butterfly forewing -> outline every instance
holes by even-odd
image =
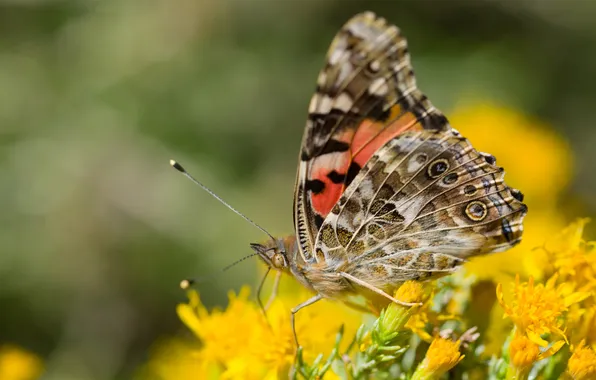
[[[387,24],[385,20],[367,12],[354,17],[345,24],[335,37],[327,54],[325,65],[318,78],[316,92],[309,105],[309,114],[302,144],[295,197],[295,221],[301,253],[306,261],[312,261],[316,236],[324,220],[345,190],[375,152],[393,138],[408,130],[420,130],[424,129],[447,130],[443,115],[439,113],[416,87],[406,42],[397,26]]]

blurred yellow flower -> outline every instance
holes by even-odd
[[[574,380],[585,380],[596,379],[596,352],[591,348],[585,346],[584,342],[581,342],[579,346],[573,349],[573,353],[568,361],[567,372]]]
[[[561,329],[564,321],[560,318],[570,305],[579,302],[587,297],[587,293],[575,292],[564,284],[556,286],[557,276],[556,274],[544,284],[534,284],[534,280],[531,276],[527,283],[520,283],[519,276],[516,276],[513,293],[513,300],[509,303],[505,303],[501,283],[497,287],[497,298],[505,312],[504,317],[509,317],[521,334],[525,334],[533,342],[544,348],[549,344],[541,335],[555,333],[566,340],[565,334]]]
[[[560,274],[561,280],[573,283],[575,287],[580,290],[593,292],[596,288],[596,254],[593,242],[585,242],[582,237],[585,226],[590,220],[584,218],[576,221],[566,228],[554,238],[548,240],[543,249],[551,256],[553,269]]]
[[[289,309],[300,302],[299,297],[284,295],[278,297],[267,311],[267,318],[254,302],[248,301],[249,293],[248,287],[243,287],[238,295],[230,293],[229,305],[225,311],[215,310],[208,312],[201,303],[197,292],[189,291],[189,302],[178,306],[178,314],[181,319],[197,336],[202,345],[196,354],[196,360],[201,363],[201,373],[218,373],[221,379],[276,379],[288,373],[295,357],[296,351],[290,319]],[[319,352],[329,352],[333,346],[335,337],[341,325],[345,326],[346,334],[353,335],[361,322],[361,316],[339,304],[331,302],[323,302],[301,310],[296,316],[296,331],[304,350],[305,360],[312,360]],[[333,318],[340,312],[343,318]]]
[[[526,368],[532,365],[538,358],[540,354],[540,346],[528,339],[525,335],[520,334],[516,334],[511,341],[509,347],[511,362],[516,368]]]
[[[570,322],[571,327],[570,329],[571,341],[575,343],[584,340],[591,345],[596,344],[596,304],[593,303],[588,306],[580,307],[574,315],[574,317]]]
[[[425,357],[418,366],[411,380],[419,380],[436,379],[441,377],[445,373],[454,367],[463,359],[465,355],[461,355],[459,350],[461,342],[439,337],[436,337],[432,342],[426,353]]]
[[[594,242],[586,242],[583,238],[584,229],[589,220],[584,218],[576,221],[571,224],[560,233],[549,239],[544,245],[543,249],[549,256],[551,264],[549,269],[551,273],[556,273],[560,276],[559,281],[565,284],[566,288],[577,290],[580,294],[587,294],[587,299],[580,304],[570,305],[567,324],[571,341],[576,344],[583,339],[589,343],[596,342],[596,254]]]
[[[509,352],[511,364],[509,368],[509,378],[519,379],[526,377],[533,364],[537,361],[545,359],[553,355],[559,351],[565,343],[562,339],[556,342],[549,348],[541,352],[539,345],[532,341],[526,336],[522,334],[515,333],[509,345]]]
[[[43,365],[40,358],[33,354],[16,346],[10,345],[3,346],[0,346],[0,380],[32,380],[37,379],[41,376],[43,369]]]
[[[202,358],[197,344],[192,344],[179,339],[167,339],[156,342],[150,354],[151,360],[139,370],[135,379],[156,379],[167,380],[171,379],[184,380],[194,380],[198,378],[204,379],[217,378],[220,372],[217,368],[209,368],[206,362]]]

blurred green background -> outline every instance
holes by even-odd
[[[560,202],[569,217],[593,214],[596,207],[596,177],[592,175],[596,157],[596,2],[556,0],[399,1],[133,0],[0,0],[0,344],[12,343],[38,354],[45,363],[47,379],[127,379],[146,360],[150,346],[162,337],[176,334],[181,328],[174,306],[186,297],[177,285],[184,277],[214,275],[218,278],[198,287],[206,305],[226,305],[226,291],[257,280],[256,261],[247,261],[220,275],[221,267],[251,252],[247,243],[265,239],[263,235],[170,168],[167,161],[173,157],[225,199],[276,235],[292,232],[291,211],[296,162],[308,103],[327,48],[337,29],[355,13],[371,9],[401,27],[408,39],[420,87],[446,113],[478,95],[543,121],[569,142],[575,162],[573,181]],[[510,143],[523,153],[523,140]]]

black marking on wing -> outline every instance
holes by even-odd
[[[345,174],[341,174],[334,170],[327,174],[327,177],[335,184],[339,184],[344,183],[346,176]]]
[[[345,182],[345,186],[348,187],[361,169],[360,165],[353,161],[350,165],[347,172]]]
[[[510,188],[510,191],[513,197],[517,200],[521,202],[523,202],[524,198],[524,194],[520,191],[516,189]]]
[[[507,219],[502,219],[501,226],[502,231],[505,238],[506,238],[507,242],[511,242],[514,236],[513,237],[513,232],[511,227],[510,224]]]
[[[350,149],[350,145],[347,143],[339,141],[332,139],[330,139],[324,147],[323,149],[316,153],[315,157],[321,156],[329,153],[342,152],[348,151]]]
[[[376,121],[385,122],[388,120],[391,113],[391,107],[386,107],[385,99],[378,97],[374,97],[370,96],[369,102],[375,105],[363,116]]]
[[[315,217],[314,223],[315,221],[315,225],[317,229],[317,230],[321,230],[320,229],[324,221],[324,218],[320,215],[316,213],[315,212],[314,219]]]
[[[318,179],[313,179],[315,180],[307,180],[305,183],[305,189],[314,193],[314,194],[318,194],[322,192],[323,191],[325,187],[325,183],[322,181]]]

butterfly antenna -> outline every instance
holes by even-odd
[[[276,240],[271,234],[262,227],[234,208],[229,204],[217,195],[211,190],[203,184],[196,179],[182,167],[179,163],[174,160],[170,160],[170,165],[175,169],[180,172],[186,177],[204,190],[232,211],[260,230],[268,236],[275,242]]]
[[[202,282],[207,279],[212,279],[216,278],[220,274],[204,278],[191,278],[182,280],[180,284],[180,287],[185,290],[191,287],[195,284],[199,282]],[[239,259],[223,268],[220,272],[224,272],[247,259],[258,255],[258,253],[253,253]]]

